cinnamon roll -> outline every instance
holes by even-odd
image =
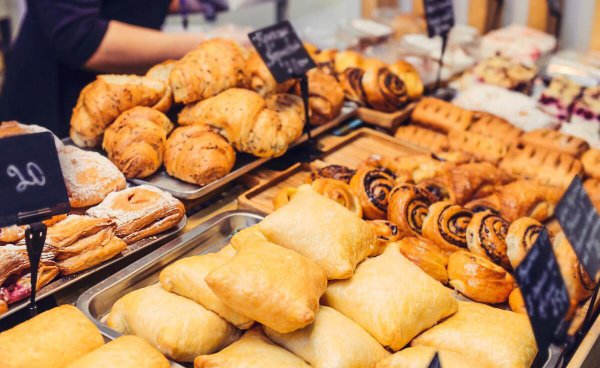
[[[509,223],[499,216],[494,214],[489,211],[474,213],[472,219],[467,228],[467,244],[470,251],[481,256],[486,258],[508,270],[512,269],[510,262],[507,255],[507,251],[506,236],[508,231]]]
[[[355,213],[357,216],[362,218],[362,209],[360,201],[356,195],[352,191],[349,185],[344,182],[338,180],[325,178],[320,178],[313,181],[311,185],[313,190],[320,194],[333,200]]]
[[[349,184],[351,179],[355,172],[355,171],[345,166],[339,165],[329,165],[324,167],[313,170],[307,178],[306,182],[309,183],[319,178],[327,178],[339,180]]]
[[[553,250],[557,260],[561,274],[566,286],[569,296],[576,304],[588,298],[591,294],[595,286],[593,281],[584,269],[566,236],[560,232],[553,241]]]
[[[387,169],[371,169],[365,168],[357,171],[352,178],[350,182],[350,187],[359,198],[363,212],[363,216],[367,219],[386,219],[387,215],[388,202],[390,193],[395,183],[395,175]]]
[[[390,194],[388,206],[388,219],[394,223],[397,224],[402,234],[416,236],[421,235],[421,228],[429,207],[434,201],[427,190],[411,184],[401,184],[394,187]]]
[[[534,218],[526,217],[522,217],[511,224],[508,229],[506,237],[507,251],[507,256],[513,269],[515,269],[520,263],[534,244],[538,236],[542,229],[542,224]]]
[[[376,248],[373,253],[370,254],[370,256],[376,256],[381,254],[385,249],[390,242],[394,242],[400,239],[401,235],[399,229],[397,225],[389,221],[385,220],[368,220],[367,222],[375,234],[377,241]]]
[[[518,287],[513,289],[509,296],[508,301],[510,308],[513,312],[527,315],[527,312],[525,303],[521,292],[519,288]]]
[[[426,238],[432,241],[443,250],[449,253],[462,249],[467,249],[466,229],[473,215],[471,211],[465,209],[448,201],[442,201],[433,204],[429,207],[427,215],[423,222],[422,231],[422,235]]]
[[[297,190],[296,188],[292,187],[284,187],[278,191],[276,195],[273,199],[273,205],[275,210],[276,210],[288,204],[292,197],[296,194]]]
[[[429,240],[422,237],[406,237],[398,242],[400,252],[413,263],[419,267],[430,276],[444,284],[448,283],[448,273],[446,267],[448,263],[448,257],[442,250]]]
[[[485,258],[467,251],[462,250],[453,253],[449,258],[448,263],[448,275],[450,285],[456,290],[467,297],[478,302],[494,304],[507,302],[510,292],[514,289],[515,282],[512,276],[504,269]]]

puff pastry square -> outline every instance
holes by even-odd
[[[412,341],[411,346],[428,346],[438,349],[449,350],[476,361],[483,365],[512,368],[530,367],[537,352],[537,345],[527,316],[520,314],[491,307],[480,303],[459,301],[458,312],[450,318],[420,335]]]
[[[457,303],[450,291],[428,275],[402,255],[398,243],[391,243],[381,255],[367,260],[358,266],[352,279],[330,283],[323,297],[323,303],[342,313],[360,325],[383,345],[395,351],[400,349],[421,332],[433,326],[440,320],[453,314],[457,309]]]
[[[107,325],[114,330],[123,334],[131,334],[141,337],[167,356],[177,361],[190,362],[198,355],[214,352],[228,345],[239,337],[239,331],[234,327],[216,314],[191,300],[166,291],[158,285],[147,287],[133,291],[119,299],[114,305],[107,319]]]
[[[291,332],[312,323],[319,306],[319,299],[327,286],[327,279],[324,272],[311,260],[296,252],[257,238],[250,238],[231,260],[211,271],[205,278],[206,283],[222,301],[235,311],[275,330],[284,333]]]
[[[369,225],[355,214],[338,203],[315,192],[310,189],[298,190],[298,192],[287,205],[267,216],[259,225],[260,231],[272,242],[295,251],[315,261],[325,272],[328,279],[345,279],[351,277],[356,265],[376,249],[376,237]]]
[[[436,349],[428,347],[421,346],[417,347],[412,347],[404,349],[377,363],[376,368],[427,368],[437,351],[440,363],[443,368],[491,368],[491,367],[472,360],[450,351]]]
[[[197,357],[194,362],[194,368],[262,368],[266,367],[273,368],[311,368],[308,364],[298,357],[286,350],[276,345],[267,338],[262,332],[259,327],[255,327],[244,334],[241,339],[219,352],[211,355],[202,355]]]
[[[206,283],[204,279],[214,269],[224,264],[234,256],[230,255],[226,252],[212,253],[184,258],[177,261],[163,269],[159,277],[161,285],[164,289],[192,300],[202,305],[206,308],[216,313],[223,318],[237,327],[243,329],[248,329],[254,324],[252,320],[236,312],[230,308],[217,297]]]
[[[325,306],[321,306],[316,316],[314,323],[300,330],[285,335],[265,327],[265,334],[275,342],[307,361],[313,368],[325,368],[334,367],[355,368],[374,367],[378,361],[390,355],[376,340],[352,320],[333,309]]]

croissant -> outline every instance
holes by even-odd
[[[421,235],[421,229],[423,221],[427,214],[429,206],[433,203],[433,199],[428,191],[412,184],[402,184],[394,187],[390,194],[387,212],[389,220],[397,225],[401,233],[412,236],[416,236]]]
[[[167,85],[159,80],[143,76],[127,75],[99,75],[95,81],[87,85],[81,92],[71,118],[70,136],[74,143],[81,147],[98,147],[105,129],[123,112],[137,106],[145,106],[163,109],[167,108],[164,100],[169,91]]]
[[[424,92],[424,85],[420,77],[418,72],[411,64],[404,61],[398,61],[388,66],[391,72],[398,76],[404,83],[406,85],[408,97],[412,100],[416,100],[422,96]]]
[[[176,60],[167,60],[152,67],[147,71],[146,76],[155,79],[159,80],[165,84],[166,88],[166,92],[161,100],[153,107],[163,112],[167,112],[171,108],[173,101],[173,92],[170,83],[169,78],[170,74],[174,67],[177,62]]]
[[[422,230],[422,236],[432,241],[443,250],[449,253],[462,249],[467,249],[467,228],[473,216],[472,212],[452,203],[448,201],[441,201],[433,204],[429,207],[427,215],[423,221]]]
[[[443,284],[448,283],[448,273],[446,267],[448,264],[448,256],[430,240],[420,237],[406,237],[397,242],[401,253],[412,262],[421,268],[426,273]]]
[[[488,211],[474,213],[472,219],[467,228],[467,242],[469,250],[475,254],[482,256],[503,267],[508,270],[512,269],[507,254],[507,247],[506,240],[509,224],[506,220]]]
[[[387,169],[374,169],[364,168],[358,170],[351,179],[350,186],[359,199],[363,210],[363,216],[367,219],[385,219],[387,216],[387,211],[389,196],[395,181],[395,175]]]
[[[289,91],[297,81],[293,79],[291,79],[282,83],[277,83],[277,82],[268,68],[260,56],[256,51],[251,51],[246,61],[245,68],[245,72],[248,76],[249,80],[249,88],[263,97],[266,97],[275,93],[284,93]]]
[[[297,96],[289,94],[276,94],[264,99],[255,92],[242,89],[232,88],[216,96],[184,108],[179,115],[179,123],[184,125],[197,124],[210,127],[218,132],[224,137],[239,151],[248,153],[260,157],[274,157],[281,156],[288,148],[291,143],[301,136],[304,124],[304,113],[302,100]]]
[[[528,217],[524,217],[515,221],[510,225],[506,236],[507,252],[507,256],[513,269],[516,269],[528,252],[534,244],[542,228],[542,224],[536,219]]]
[[[109,158],[127,178],[144,178],[154,173],[162,164],[167,134],[172,130],[173,126],[169,119],[162,112],[146,107],[136,107],[121,114],[117,119],[105,132],[102,146],[107,152]]]
[[[206,185],[227,175],[232,169],[235,163],[235,152],[231,145],[220,135],[203,126],[190,125],[177,128],[171,135],[166,143],[164,162],[165,167],[168,174],[186,182],[201,185]]]
[[[450,255],[448,262],[448,272],[449,282],[451,286],[462,294],[475,301],[492,304],[503,303],[507,301],[511,292],[514,288],[515,282],[512,276],[505,270],[501,267],[491,262],[487,259],[467,251],[460,250]]]
[[[215,38],[203,42],[193,50],[189,52],[175,64],[169,78],[175,102],[187,104],[215,96],[230,88],[247,86],[247,76],[244,69],[246,64],[243,49],[233,41],[219,38]]]
[[[312,69],[307,74],[308,79],[309,107],[310,122],[314,125],[320,125],[329,122],[338,116],[342,109],[344,101],[344,91],[342,87],[334,77],[319,69]],[[297,94],[301,94],[300,86],[298,83],[295,88]]]

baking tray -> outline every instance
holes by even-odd
[[[36,300],[40,300],[54,294],[99,271],[122,260],[126,259],[142,250],[167,240],[171,238],[182,230],[185,226],[188,218],[184,216],[177,226],[162,233],[141,240],[131,244],[119,255],[98,265],[75,274],[59,277],[42,288],[36,293]],[[29,297],[10,305],[8,311],[0,316],[0,320],[11,315],[16,312],[25,308],[29,305]]]
[[[109,312],[113,305],[119,298],[132,291],[158,282],[159,273],[164,267],[180,258],[217,251],[227,245],[231,236],[237,231],[255,224],[262,220],[262,216],[251,211],[237,211],[225,212],[210,219],[206,222],[186,233],[178,236],[158,249],[128,266],[86,291],[78,298],[76,305],[86,316],[94,322],[103,335],[113,340],[121,335],[103,324],[102,320]],[[174,362],[173,367],[182,367]]]

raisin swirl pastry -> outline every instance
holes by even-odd
[[[422,232],[422,236],[432,241],[443,250],[449,253],[462,249],[467,249],[467,238],[466,234],[467,228],[473,216],[472,212],[448,201],[435,202],[430,206],[427,215],[423,221]]]
[[[352,177],[355,173],[355,171],[345,166],[341,165],[329,165],[324,167],[313,170],[307,178],[306,181],[307,183],[311,183],[319,178],[327,178],[339,180],[349,184]]]
[[[375,234],[377,240],[376,249],[369,256],[376,256],[382,254],[385,249],[390,242],[394,242],[400,239],[401,235],[398,226],[390,221],[386,220],[368,220],[367,222]]]
[[[499,216],[487,211],[474,213],[472,219],[467,228],[467,244],[470,251],[486,258],[508,270],[512,269],[510,262],[507,255],[507,251],[506,236],[508,231],[509,223]]]
[[[507,251],[507,256],[513,269],[515,269],[520,263],[534,244],[538,236],[542,229],[542,224],[536,219],[529,217],[523,217],[516,220],[509,226],[506,237]]]
[[[357,171],[350,181],[350,187],[359,198],[363,212],[363,216],[367,219],[386,219],[387,215],[388,202],[390,193],[394,185],[396,177],[392,172],[386,169],[373,169],[365,168]]]
[[[411,184],[401,184],[394,187],[390,194],[388,206],[388,219],[397,225],[403,234],[415,236],[421,235],[421,229],[423,221],[427,214],[429,206],[433,203],[433,199],[427,190]]]
[[[450,285],[456,290],[467,297],[478,302],[494,304],[506,302],[515,285],[514,279],[506,270],[483,257],[463,250],[451,254],[448,261],[448,275]]]
[[[406,237],[398,242],[400,252],[409,260],[420,268],[426,273],[443,284],[448,283],[448,273],[446,267],[448,264],[448,255],[431,241],[422,237]]]

